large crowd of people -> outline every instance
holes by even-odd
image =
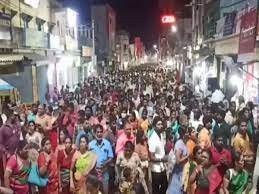
[[[8,103],[4,106],[0,124],[0,174],[1,182],[0,193],[9,194],[59,194],[113,194],[117,193],[126,194],[235,194],[251,193],[254,184],[252,180],[255,164],[258,135],[254,120],[253,112],[254,106],[252,102],[246,102],[241,95],[237,102],[226,99],[216,103],[212,102],[210,97],[203,98],[196,96],[188,86],[181,84],[177,71],[170,73],[165,72],[161,67],[145,66],[122,72],[117,72],[101,77],[92,77],[79,84],[72,93],[67,85],[59,91],[55,89],[53,95],[46,95],[47,104],[34,104],[29,107]]]

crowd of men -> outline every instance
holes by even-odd
[[[258,133],[253,114],[254,106],[252,102],[246,102],[241,95],[237,102],[226,99],[216,103],[212,102],[210,97],[202,98],[195,96],[191,89],[181,83],[177,71],[167,73],[161,67],[145,66],[122,72],[117,72],[101,77],[92,77],[79,84],[73,93],[68,86],[62,87],[60,91],[55,89],[53,95],[46,95],[47,104],[33,104],[30,108],[10,103],[5,104],[1,118],[0,139],[0,174],[1,182],[0,193],[26,194],[30,193],[67,194],[73,193],[80,194],[111,194],[115,193],[130,194],[184,194],[230,194],[257,193],[251,189],[256,187],[256,183],[252,181],[256,155]]]

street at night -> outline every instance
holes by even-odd
[[[259,194],[259,10],[259,0],[88,0],[0,0],[0,194]]]

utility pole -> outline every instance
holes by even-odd
[[[92,63],[93,67],[97,73],[96,57],[95,52],[95,23],[93,19],[92,22]]]

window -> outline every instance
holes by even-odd
[[[24,28],[29,28],[29,21],[27,20],[23,20],[24,26]]]
[[[41,23],[37,23],[37,27],[38,31],[42,31],[42,24]]]

